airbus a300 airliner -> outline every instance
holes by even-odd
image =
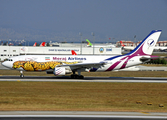
[[[122,69],[140,64],[146,62],[147,62],[151,59],[154,59],[158,57],[156,56],[151,56],[152,53],[156,43],[158,40],[161,33],[161,30],[153,30],[134,50],[129,53],[124,55],[112,56],[93,56],[75,55],[77,56],[71,55],[28,55],[13,57],[9,58],[8,60],[3,62],[2,65],[8,68],[20,71],[21,75],[19,76],[24,78],[23,71],[47,71],[45,72],[49,74],[60,75],[64,75],[73,73],[70,78],[83,78],[85,77],[81,75],[81,72],[87,71],[88,72],[101,72],[117,70]],[[78,75],[74,73],[78,72]]]

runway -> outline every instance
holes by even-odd
[[[0,114],[0,118],[6,118],[10,119],[11,118],[12,120],[18,118],[30,119],[34,118],[34,120],[37,119],[50,119],[48,120],[57,119],[65,120],[70,119],[68,120],[75,119],[85,119],[90,120],[88,119],[104,120],[112,119],[117,120],[129,120],[133,119],[137,120],[142,119],[142,120],[151,119],[162,120],[167,119],[167,114],[165,113],[154,113],[130,112],[101,112],[83,111],[1,111]]]
[[[69,120],[73,119],[80,120],[86,119],[87,120],[134,120],[146,120],[150,119],[155,120],[166,120],[167,118],[167,113],[155,113],[135,112],[102,112],[82,111],[0,111],[0,119],[17,120],[17,119],[32,120],[41,120],[45,119],[50,120]],[[83,79],[71,79],[67,76],[59,77],[53,76],[55,77],[51,77],[31,76],[27,76],[23,78],[21,78],[18,76],[0,76],[0,81],[13,81],[22,82],[26,81],[35,82],[118,82],[137,83],[167,83],[167,78],[153,77],[86,77]]]
[[[67,76],[59,77],[53,76],[55,77],[49,77],[33,76],[27,76],[23,78],[21,78],[18,76],[0,76],[0,81],[24,81],[41,82],[119,82],[136,83],[140,83],[138,82],[143,83],[167,83],[167,78],[155,77],[86,77],[83,79],[69,79],[71,78]]]

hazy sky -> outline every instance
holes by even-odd
[[[167,0],[0,0],[0,28],[25,29],[23,28],[34,30],[38,30],[50,32],[77,32],[79,37],[79,32],[83,32],[82,33],[84,37],[84,34],[94,32],[96,37],[99,35],[111,37],[128,38],[132,38],[136,35],[138,39],[142,39],[148,35],[152,30],[158,29],[162,29],[161,40],[167,40]]]

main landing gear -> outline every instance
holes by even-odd
[[[71,77],[71,79],[84,79],[84,76],[82,75],[72,74]]]
[[[24,77],[23,72],[24,71],[20,71],[20,77],[23,78]]]
[[[71,79],[84,79],[84,76],[79,74],[81,73],[79,71],[78,74],[79,75],[75,74],[75,70],[71,76]],[[20,71],[20,78],[24,78],[23,71]]]
[[[74,73],[76,72],[74,70],[72,76],[71,74],[71,79],[84,79],[84,76],[79,74],[81,73],[79,72],[78,71],[78,75]]]

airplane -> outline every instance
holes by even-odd
[[[93,46],[91,42],[87,39],[86,38],[87,44],[87,46],[92,47]]]
[[[125,46],[121,40],[120,42],[121,46],[124,47],[125,47]]]
[[[115,45],[105,44],[107,45],[103,44],[105,45],[97,45],[93,46],[93,45],[87,38],[86,40],[88,44],[86,45],[89,47],[116,47]]]
[[[120,42],[121,46],[126,50],[132,50],[136,47],[134,46],[125,46],[121,40]],[[163,46],[164,47],[160,46],[156,46],[155,45],[154,50],[158,50],[163,51],[167,50],[167,47]]]
[[[161,30],[153,30],[134,50],[124,55],[111,56],[107,56],[79,55],[76,56],[72,55],[27,55],[12,57],[2,63],[2,65],[6,67],[11,69],[20,71],[21,75],[19,76],[24,78],[23,71],[46,71],[47,74],[62,75],[71,74],[72,72],[71,78],[76,79],[82,79],[85,77],[80,73],[85,71],[90,72],[102,72],[118,70],[134,66],[150,61],[152,59],[156,59],[160,57],[156,56],[151,55],[155,46],[155,45],[158,40],[161,33]],[[74,73],[78,72],[78,74]]]
[[[42,42],[40,45],[40,47],[44,47],[46,42]],[[36,47],[37,43],[36,41],[33,46],[34,47]]]
[[[123,48],[123,49],[128,50],[132,50],[136,47],[132,46],[125,46],[121,40],[120,43]]]
[[[73,50],[71,50],[72,55],[77,55],[77,53]]]
[[[44,47],[46,43],[47,42],[42,42],[40,45],[40,47]]]
[[[155,50],[166,51],[167,49],[167,47],[163,46],[155,46],[154,50],[155,48]]]
[[[33,46],[34,48],[37,44],[37,43],[36,41]]]

